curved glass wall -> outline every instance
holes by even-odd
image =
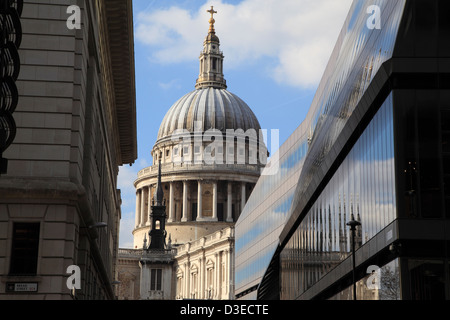
[[[386,100],[345,159],[342,163],[300,224],[281,253],[281,267],[282,299],[295,299],[312,286],[326,274],[348,257],[351,252],[351,234],[346,223],[351,220],[351,214],[362,224],[357,231],[356,238],[357,247],[363,245],[393,221],[397,216],[396,209],[393,109],[393,98],[391,94]]]
[[[326,70],[311,107],[310,131],[312,134],[310,138],[311,144],[306,157],[293,202],[292,210],[298,214],[306,200],[303,196],[319,171],[326,156],[332,148],[358,103],[384,62],[392,57],[398,31],[406,0],[362,0],[353,2],[350,12]],[[380,28],[369,28],[368,24],[371,20],[371,8],[380,8]]]
[[[309,111],[301,126],[302,135],[288,139],[289,145],[294,145],[290,161],[288,155],[280,156],[280,166],[282,170],[275,175],[261,177],[236,225],[236,264],[235,290],[237,294],[259,284],[271,260],[279,242],[279,236],[285,224],[303,200],[302,195],[309,186],[326,155],[330,150],[371,82],[383,63],[392,57],[396,38],[406,0],[360,0],[353,3]],[[375,202],[378,210],[385,210],[381,201],[395,201],[377,189],[378,194],[374,195],[356,191],[355,183],[364,184],[366,180],[357,181],[355,170],[363,171],[367,165],[378,153],[378,149],[371,149],[365,159],[354,159],[348,170],[352,171],[354,179],[350,182],[343,183],[342,179],[349,179],[348,172],[338,174],[337,183],[342,183],[342,190],[333,196],[333,207],[326,208],[324,204],[318,206],[309,218],[311,223],[322,227],[322,235],[326,225],[335,230],[339,225],[337,214],[338,206],[341,211],[341,224],[344,214],[347,218],[351,210],[368,210]],[[316,231],[303,231],[309,234],[308,241],[316,243],[314,249],[328,245],[335,251],[337,246],[348,246],[348,239],[344,242],[345,235],[333,234],[320,238]],[[364,237],[371,237],[377,228],[386,222],[379,220],[374,212],[373,216],[367,224]],[[380,9],[381,28],[370,28],[367,23],[379,12],[367,11],[371,7]],[[383,162],[380,157],[380,162],[372,164],[382,171],[381,177],[388,178],[388,164]],[[368,170],[364,179],[374,178],[376,173]],[[393,215],[394,205],[389,210],[388,221]],[[391,149],[387,149],[384,155],[385,159]],[[334,218],[328,217],[331,209]],[[355,151],[354,157],[362,156]],[[376,200],[367,197],[382,197]],[[347,250],[343,248],[343,259]],[[358,164],[357,170],[353,162]]]
[[[236,240],[235,245],[236,251],[235,274],[235,293],[239,295],[243,291],[258,285],[271,260],[279,242],[279,234],[285,223],[293,198],[295,186],[298,180],[301,167],[307,151],[308,144],[300,126],[281,147],[277,154],[270,163],[269,169],[278,166],[278,170],[274,170],[274,174],[267,175],[263,174],[256,185],[235,227]],[[251,295],[244,298],[251,299]]]

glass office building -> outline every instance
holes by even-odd
[[[308,144],[304,128],[300,126],[288,139],[272,157],[254,189],[235,226],[235,250],[236,254],[235,269],[235,294],[238,299],[256,299],[257,288],[278,246],[280,233],[288,216],[301,168],[307,152]]]
[[[356,276],[357,299],[448,299],[450,295],[448,254],[450,206],[450,18],[450,2],[443,0],[362,0],[354,1],[307,117],[301,126],[311,133],[307,152],[303,160],[290,207],[283,221],[276,248],[255,295],[258,299],[353,299],[353,275]],[[347,224],[351,219],[361,223],[355,233],[355,269],[352,264],[352,234]]]

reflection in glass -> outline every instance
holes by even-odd
[[[236,294],[257,284],[264,274],[272,258],[278,244],[279,229],[284,226],[291,206],[295,187],[303,161],[307,152],[307,140],[298,136],[301,127],[287,141],[295,141],[289,149],[280,153],[279,157],[275,156],[271,159],[279,159],[277,163],[269,163],[280,168],[275,175],[262,175],[255,187],[236,225],[236,244],[235,282]],[[244,298],[249,299],[257,296],[253,294]]]
[[[401,300],[400,279],[399,260],[395,259],[375,272],[379,273],[375,276],[374,274],[369,274],[365,277],[356,283],[357,293],[357,300]],[[350,286],[332,297],[328,300],[352,300],[353,296],[353,287]],[[379,280],[379,284],[375,282]]]
[[[354,1],[306,118],[300,126],[299,134],[294,133],[285,144],[296,145],[289,150],[290,155],[280,155],[279,172],[275,176],[261,176],[236,226],[236,292],[257,286],[267,268],[279,243],[279,237],[287,220],[294,214],[300,214],[307,199],[304,195],[323,167],[323,163],[350,118],[356,109],[382,65],[393,56],[395,42],[406,0],[362,0]],[[359,245],[364,244],[396,216],[393,149],[392,96],[360,139],[322,194],[307,214],[283,252],[281,261],[283,290],[282,297],[295,298],[315,283],[325,274],[348,256],[350,247],[349,231],[345,227],[352,212],[364,225],[358,232]],[[367,8],[374,4],[381,8],[382,26],[381,30],[367,28]],[[275,210],[287,202],[291,202],[290,209]]]
[[[351,10],[326,70],[321,83],[312,104],[310,111],[313,114],[309,129],[313,133],[310,139],[310,147],[301,174],[293,202],[293,210],[302,205],[303,195],[314,180],[322,165],[325,158],[330,151],[377,73],[385,62],[392,57],[399,25],[405,5],[405,0],[377,1],[376,5],[381,7],[383,26],[380,30],[367,28],[367,18],[366,9],[374,4],[373,0],[362,0],[353,2]]]
[[[396,216],[393,131],[393,102],[391,94],[386,100],[314,204],[300,224],[281,254],[282,272],[282,299],[294,299],[307,290],[351,254],[351,235],[346,225],[352,214],[362,225],[357,228],[356,239],[356,249],[364,244],[394,220]]]

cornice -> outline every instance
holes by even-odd
[[[120,158],[119,165],[128,164],[132,164],[137,158],[137,136],[136,113],[136,97],[135,74],[134,46],[133,13],[132,0],[109,0],[104,2],[103,9],[104,7],[106,18],[106,31],[107,31],[111,65],[112,83],[114,95],[120,151]]]

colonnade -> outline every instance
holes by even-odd
[[[211,181],[197,180],[197,215],[195,221],[218,221],[218,183],[221,181],[213,180]],[[150,225],[149,217],[151,212],[152,194],[151,190],[156,185],[148,185],[137,190],[136,195],[136,206],[135,227],[138,228]],[[182,212],[181,222],[188,222],[193,220],[188,216],[190,203],[195,202],[194,198],[189,201],[189,185],[194,180],[184,180],[177,183],[182,183]],[[177,222],[175,208],[175,184],[178,181],[170,181],[162,185],[169,185],[169,197],[166,212],[168,216],[167,222]],[[212,197],[211,202],[212,212],[212,216],[204,217],[203,202],[203,188],[205,184],[212,184]],[[233,184],[237,183],[234,181],[227,181],[226,205],[226,222],[233,222],[232,208],[233,202]],[[238,182],[240,185],[240,211],[244,208],[246,202],[247,192],[247,182]]]
[[[232,252],[230,248],[224,250],[207,256],[203,252],[200,256],[196,256],[189,258],[183,257],[179,260],[177,275],[177,288],[176,299],[212,299],[217,300],[232,299],[233,293],[229,285],[232,278],[232,263],[231,258]]]

